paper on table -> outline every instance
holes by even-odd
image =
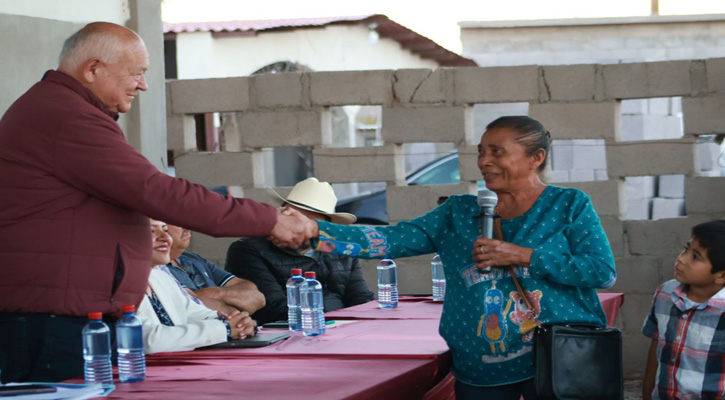
[[[337,327],[346,324],[350,323],[357,322],[356,320],[327,320],[326,323],[325,328],[328,329]]]
[[[27,382],[23,383],[9,383],[5,386],[34,384],[52,386],[57,388],[56,392],[12,396],[8,398],[15,400],[50,400],[54,399],[67,400],[80,400],[106,396],[115,389],[116,386],[104,387],[100,384],[81,384],[59,383],[35,382]]]

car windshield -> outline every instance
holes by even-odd
[[[451,157],[451,158],[435,165],[431,166],[418,174],[415,174],[407,184],[411,185],[448,184],[455,184],[460,183],[460,174],[458,162],[458,157]]]

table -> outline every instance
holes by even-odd
[[[289,339],[258,349],[210,349],[185,352],[156,354],[147,357],[147,381],[135,383],[118,383],[108,399],[177,399],[181,398],[210,399],[241,397],[260,399],[295,399],[311,397],[329,399],[381,399],[390,398],[436,400],[449,400],[454,398],[454,379],[449,372],[451,363],[449,350],[437,330],[443,303],[435,302],[429,297],[402,297],[398,309],[379,309],[375,301],[326,314],[326,319],[356,320],[328,330],[324,336],[305,337],[298,332],[292,333]],[[620,293],[600,293],[599,297],[611,326],[625,297]]]

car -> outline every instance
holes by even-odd
[[[387,225],[389,221],[387,209],[387,198],[384,190],[340,199],[337,204],[336,211],[350,213],[357,216],[357,224],[372,225]],[[406,177],[407,185],[450,184],[460,183],[460,173],[457,151],[443,156],[428,163],[413,172]],[[483,187],[483,183],[479,181],[479,189]]]

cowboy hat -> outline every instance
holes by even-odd
[[[266,189],[268,195],[280,205],[287,203],[295,207],[309,211],[325,215],[330,217],[331,222],[339,224],[351,224],[355,222],[357,218],[353,215],[348,213],[334,213],[337,200],[332,187],[328,182],[319,182],[316,178],[312,177],[297,183],[290,192],[286,199],[277,193],[274,189],[270,188]]]

